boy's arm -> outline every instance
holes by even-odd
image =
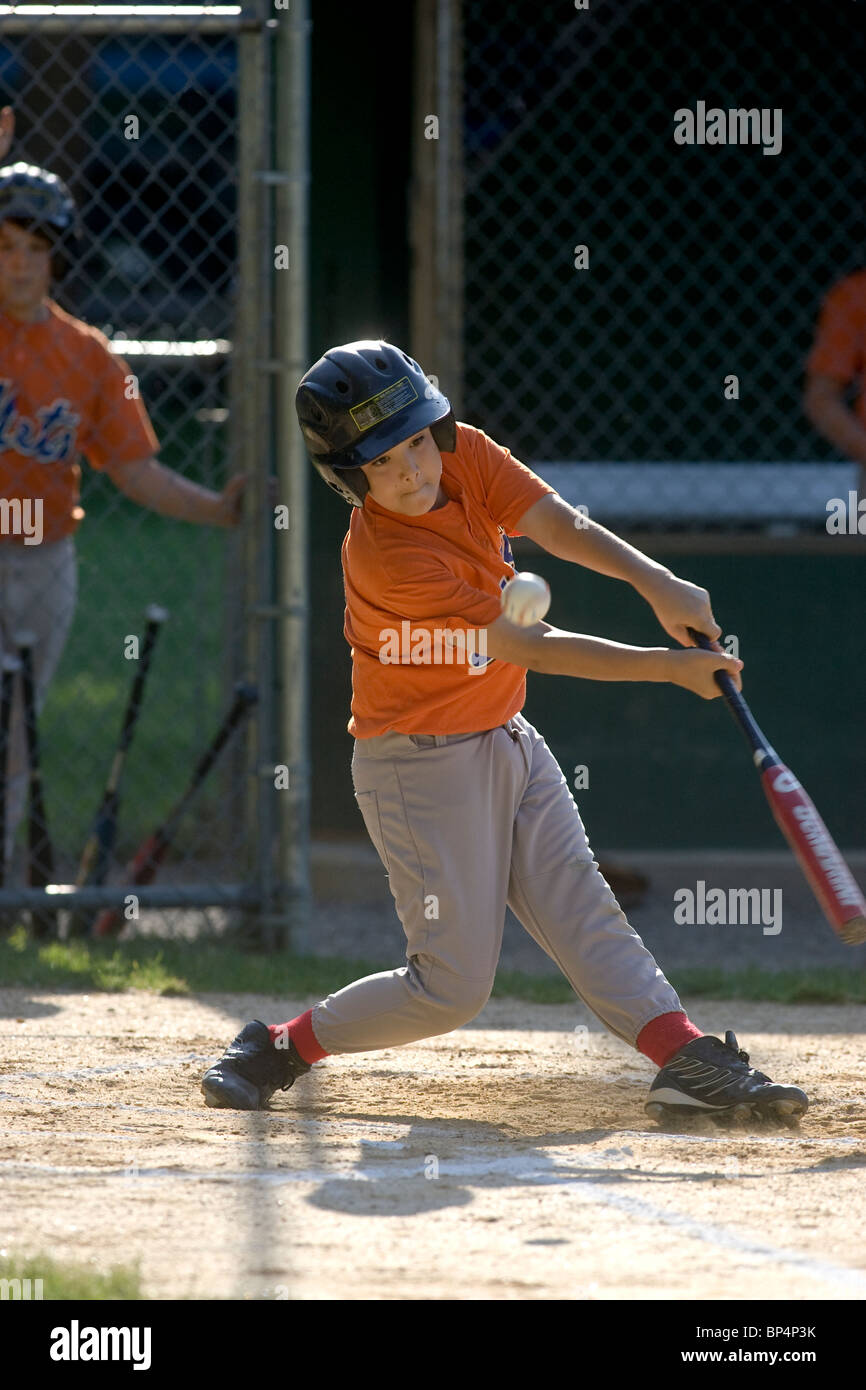
[[[809,372],[804,395],[804,411],[816,430],[828,440],[847,458],[859,464],[859,491],[866,498],[866,430],[853,410],[849,409],[845,397],[846,385],[831,375]]]
[[[669,682],[690,690],[706,699],[717,698],[721,692],[714,678],[714,672],[723,669],[732,677],[738,689],[742,688],[740,674],[743,664],[740,659],[694,647],[680,650],[635,647],[599,638],[570,633],[541,622],[522,629],[502,615],[484,630],[486,645],[477,649],[490,657],[546,674],[556,674],[603,681],[632,681]]]
[[[13,109],[9,106],[4,106],[0,112],[0,164],[4,161],[11,147],[14,135],[15,121]]]
[[[104,470],[118,488],[133,501],[166,517],[201,524],[232,526],[239,522],[246,475],[235,475],[218,494],[189,480],[150,457],[128,463],[107,465]]]
[[[580,564],[599,573],[629,582],[651,606],[665,631],[684,646],[695,646],[687,630],[690,626],[717,640],[722,630],[713,617],[708,591],[680,578],[568,504],[557,494],[548,494],[532,506],[518,522],[518,531],[558,558]]]

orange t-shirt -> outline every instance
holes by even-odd
[[[344,633],[352,648],[353,690],[349,732],[361,740],[387,732],[430,734],[468,733],[497,727],[520,711],[525,699],[525,668],[486,657],[481,632],[501,614],[501,589],[515,571],[508,539],[529,507],[555,490],[479,429],[458,422],[455,453],[442,453],[442,487],[449,500],[444,506],[417,517],[394,513],[366,496],[363,508],[354,508],[342,553],[346,600]]]
[[[844,384],[857,383],[855,411],[862,424],[866,424],[866,394],[864,378],[866,363],[866,270],[861,270],[838,282],[824,298],[814,342],[806,363],[807,372],[829,376]]]
[[[24,323],[0,312],[0,498],[42,500],[43,541],[58,541],[76,530],[85,513],[79,504],[80,468],[76,459],[82,453],[94,468],[147,458],[158,451],[159,443],[140,398],[127,399],[125,378],[133,374],[125,361],[111,352],[108,341],[100,331],[69,315],[49,299],[49,318],[44,322]],[[0,535],[0,541],[24,542],[23,535]]]

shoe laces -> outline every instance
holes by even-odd
[[[736,1036],[732,1030],[726,1030],[724,1045],[733,1052],[747,1065],[749,1064],[749,1054],[745,1050],[740,1048]]]

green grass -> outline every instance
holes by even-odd
[[[0,980],[4,985],[42,989],[73,989],[117,992],[129,989],[150,990],[160,994],[249,993],[298,997],[327,995],[360,977],[393,967],[393,961],[300,955],[289,951],[268,954],[214,941],[186,942],[146,939],[123,942],[33,942],[20,926],[0,943]],[[671,984],[686,998],[706,997],[787,1003],[866,1003],[866,974],[828,967],[819,969],[771,972],[755,968],[733,971],[717,969],[687,969],[671,972]],[[540,1004],[565,1004],[574,1001],[574,994],[563,977],[502,970],[497,974],[494,997],[509,997]]]
[[[866,1003],[866,973],[835,967],[784,970],[773,972],[754,967],[736,971],[727,971],[720,969],[694,968],[673,972],[670,980],[681,995],[692,997],[706,997],[787,1003]]]
[[[100,1273],[85,1265],[57,1261],[49,1256],[38,1254],[18,1258],[0,1250],[0,1279],[31,1279],[31,1299],[37,1288],[35,1281],[42,1280],[42,1298],[47,1301],[80,1300],[104,1301],[109,1300],[140,1300],[144,1298],[140,1285],[140,1275],[137,1268],[114,1266],[108,1273]]]
[[[144,988],[161,994],[244,993],[323,996],[361,976],[389,968],[391,962],[305,956],[283,952],[268,954],[204,940],[196,943],[146,939],[121,943],[80,941],[39,943],[29,940],[21,926],[0,943],[0,979],[6,986],[115,991]]]
[[[787,1003],[866,1003],[866,972],[857,973],[836,967],[772,972],[755,967],[736,971],[701,968],[689,968],[668,972],[668,977],[676,990],[684,998],[712,998]],[[507,996],[544,1004],[569,1003],[575,996],[564,978],[557,976],[530,976],[521,972],[499,971],[493,995]]]

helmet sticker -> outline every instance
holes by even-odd
[[[359,431],[367,430],[396,413],[420,397],[408,377],[404,377],[375,396],[349,410],[355,424]]]

